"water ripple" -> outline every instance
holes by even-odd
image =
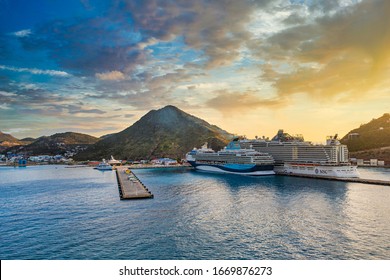
[[[7,259],[390,259],[390,222],[388,218],[390,211],[390,187],[307,179],[269,176],[258,178],[201,173],[188,169],[170,169],[136,170],[136,174],[156,197],[148,200],[120,201],[114,172],[99,172],[90,168],[70,169],[62,167],[42,166],[22,169],[14,168],[0,168],[0,175],[0,259]],[[386,178],[390,178],[388,170],[365,170],[363,174]]]

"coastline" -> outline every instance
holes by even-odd
[[[379,185],[390,186],[390,179],[370,179],[362,177],[356,178],[332,177],[321,176],[317,176],[301,174],[293,174],[277,173],[273,176],[280,176],[297,177],[311,179],[316,179],[332,181],[351,182],[355,183],[372,184]],[[193,167],[188,164],[165,165],[145,164],[131,164],[129,165],[123,165],[113,166],[113,170],[115,170],[119,167],[120,168],[135,169],[166,169],[179,168],[192,169]],[[83,163],[73,164],[47,163],[34,163],[32,164],[27,164],[27,166],[9,165],[0,165],[0,168],[3,167],[23,168],[35,166],[64,166],[64,168],[94,168],[96,165],[81,164]],[[358,169],[382,170],[381,169],[389,170],[390,166],[363,166]]]

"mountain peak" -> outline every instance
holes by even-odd
[[[79,159],[98,159],[113,155],[118,158],[127,159],[145,159],[157,157],[161,157],[182,158],[190,150],[207,142],[215,149],[220,149],[231,139],[232,135],[221,129],[183,111],[172,105],[168,105],[160,109],[150,111],[135,123],[131,126],[120,132],[109,136],[101,140],[89,148],[82,155],[81,153]]]
[[[166,106],[158,110],[159,111],[164,110],[168,110],[181,111],[180,109],[172,105],[166,105]]]
[[[14,137],[10,134],[4,133],[0,131],[0,152],[5,149],[9,147],[16,146],[22,144],[22,142],[18,139]]]
[[[160,109],[156,110],[153,112],[154,114],[170,116],[174,116],[180,114],[186,114],[185,112],[176,107],[172,105],[168,105]]]
[[[159,109],[154,109],[149,111],[146,115],[150,114],[154,114],[158,113],[156,114],[163,112],[170,112],[174,113],[183,112],[183,111],[176,107],[172,105],[166,105],[166,106]]]
[[[0,142],[3,141],[19,141],[19,140],[10,134],[4,133],[0,131]]]
[[[173,128],[185,125],[184,123],[189,122],[203,122],[208,125],[206,122],[187,113],[172,105],[168,105],[158,110],[152,110],[142,117],[137,123],[146,124],[150,126],[161,126]]]

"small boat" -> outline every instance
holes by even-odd
[[[103,161],[96,166],[95,169],[100,170],[112,170],[112,166],[111,165],[107,163],[105,159],[103,159]]]

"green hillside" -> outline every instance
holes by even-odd
[[[10,134],[7,134],[0,131],[0,152],[1,152],[9,148],[10,147],[16,146],[24,144],[25,143],[21,141]]]
[[[99,141],[99,138],[94,137],[86,134],[71,132],[67,132],[63,133],[59,133],[49,136],[44,136],[40,137],[30,144],[22,146],[18,146],[8,149],[7,151],[27,154],[28,155],[40,155],[45,154],[50,155],[63,154],[68,151],[72,150],[76,152],[86,149],[89,146]]]
[[[352,130],[346,135],[342,138],[341,142],[347,145],[350,152],[362,151],[381,148],[386,147],[390,147],[390,114],[387,113],[377,119],[374,119],[367,124],[363,124],[358,128]]]
[[[173,106],[167,106],[161,109],[150,111],[134,124],[121,132],[107,136],[83,152],[77,155],[74,159],[83,160],[96,160],[104,158],[108,158],[112,155],[116,158],[133,160],[144,159],[149,159],[157,157],[183,158],[188,151],[195,147],[199,147],[206,142],[214,149],[220,149],[228,143],[232,135],[214,125],[211,125],[205,121],[186,113]]]
[[[20,140],[14,137],[10,134],[7,134],[0,131],[0,143],[5,142],[3,141],[12,142],[17,142]]]

